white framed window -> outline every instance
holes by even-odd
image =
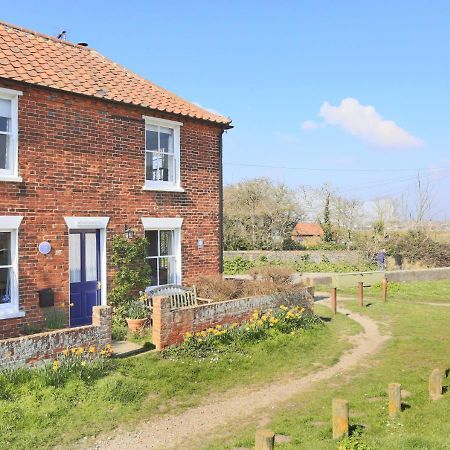
[[[0,181],[22,181],[18,174],[18,98],[23,92],[8,89],[0,88]]]
[[[150,286],[157,286],[177,284],[181,284],[181,231],[182,219],[177,218],[173,219],[153,218],[142,218],[145,231],[145,236],[148,242],[148,246],[146,260],[151,267]]]
[[[183,123],[144,116],[145,122],[145,181],[144,190],[153,190],[183,192],[180,183],[180,128]]]
[[[20,216],[0,216],[0,319],[4,319],[18,317],[23,317],[25,313],[19,310],[18,253],[18,230],[23,217]]]

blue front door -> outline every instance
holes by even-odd
[[[92,308],[100,303],[101,295],[100,252],[100,234],[99,230],[71,230],[69,236],[69,253],[70,289],[70,325],[73,327],[84,325],[88,325],[92,323]]]

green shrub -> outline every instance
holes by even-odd
[[[127,326],[123,325],[121,322],[113,320],[111,332],[112,332],[112,339],[116,341],[121,341],[126,339],[127,337],[128,330]]]
[[[149,310],[144,303],[140,300],[135,300],[131,301],[127,309],[127,318],[134,319],[147,319],[149,316]]]
[[[68,323],[67,317],[67,313],[60,309],[52,308],[45,312],[45,317],[44,322],[46,328],[52,330],[61,329],[67,327]]]
[[[255,266],[254,261],[238,256],[231,259],[224,258],[223,265],[223,270],[225,274],[233,275],[246,273],[249,270]]]
[[[113,308],[113,319],[124,325],[125,323],[126,312],[129,304],[132,300],[139,297],[139,293],[145,290],[148,286],[150,281],[151,269],[149,264],[147,264],[145,259],[147,252],[148,242],[145,237],[139,237],[132,239],[128,239],[123,236],[119,235],[114,238],[112,245],[112,249],[111,262],[116,271],[114,276],[113,287],[108,297],[108,302]]]

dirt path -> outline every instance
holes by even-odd
[[[142,449],[166,449],[179,448],[188,449],[185,442],[196,436],[204,436],[229,423],[247,418],[262,408],[272,408],[288,400],[293,396],[310,389],[312,384],[329,379],[334,376],[353,369],[367,357],[376,353],[390,336],[380,334],[378,324],[368,317],[339,308],[339,312],[344,314],[361,325],[364,331],[358,335],[352,337],[353,348],[343,353],[337,363],[332,366],[299,378],[291,378],[277,381],[254,390],[250,388],[244,388],[237,390],[228,398],[219,398],[214,401],[210,398],[205,399],[200,406],[189,409],[178,415],[152,419],[147,423],[143,423],[133,432],[125,432],[119,431],[113,436],[98,442],[91,449],[137,450]],[[317,302],[322,304],[329,305],[329,298]]]

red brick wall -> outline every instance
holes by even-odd
[[[314,287],[307,287],[290,292],[244,298],[200,305],[188,308],[176,309],[171,310],[171,300],[167,297],[153,297],[153,306],[152,341],[158,351],[172,345],[182,343],[187,332],[194,333],[218,325],[247,322],[253,311],[258,310],[266,311],[271,308],[283,305],[290,307],[301,306],[312,312],[313,308]]]
[[[220,146],[222,129],[216,125],[168,114],[154,113],[144,108],[128,106],[8,81],[0,80],[0,87],[22,90],[23,94],[19,99],[19,175],[24,178],[22,183],[0,182],[0,215],[24,215],[19,232],[19,271],[20,305],[27,313],[22,319],[0,320],[0,338],[17,335],[23,325],[42,321],[42,311],[38,305],[37,290],[48,287],[55,289],[57,306],[69,309],[68,244],[68,231],[63,216],[110,216],[107,232],[108,248],[115,233],[123,233],[126,223],[138,234],[144,234],[140,217],[182,217],[182,251],[183,281],[188,282],[201,273],[209,274],[218,273],[220,264],[219,209],[221,151]],[[144,184],[144,125],[143,114],[183,122],[181,129],[181,186],[185,189],[185,193],[154,192],[141,190]],[[53,247],[50,255],[44,256],[38,253],[37,244],[44,240],[49,241]],[[197,250],[197,241],[204,238],[204,250]]]

